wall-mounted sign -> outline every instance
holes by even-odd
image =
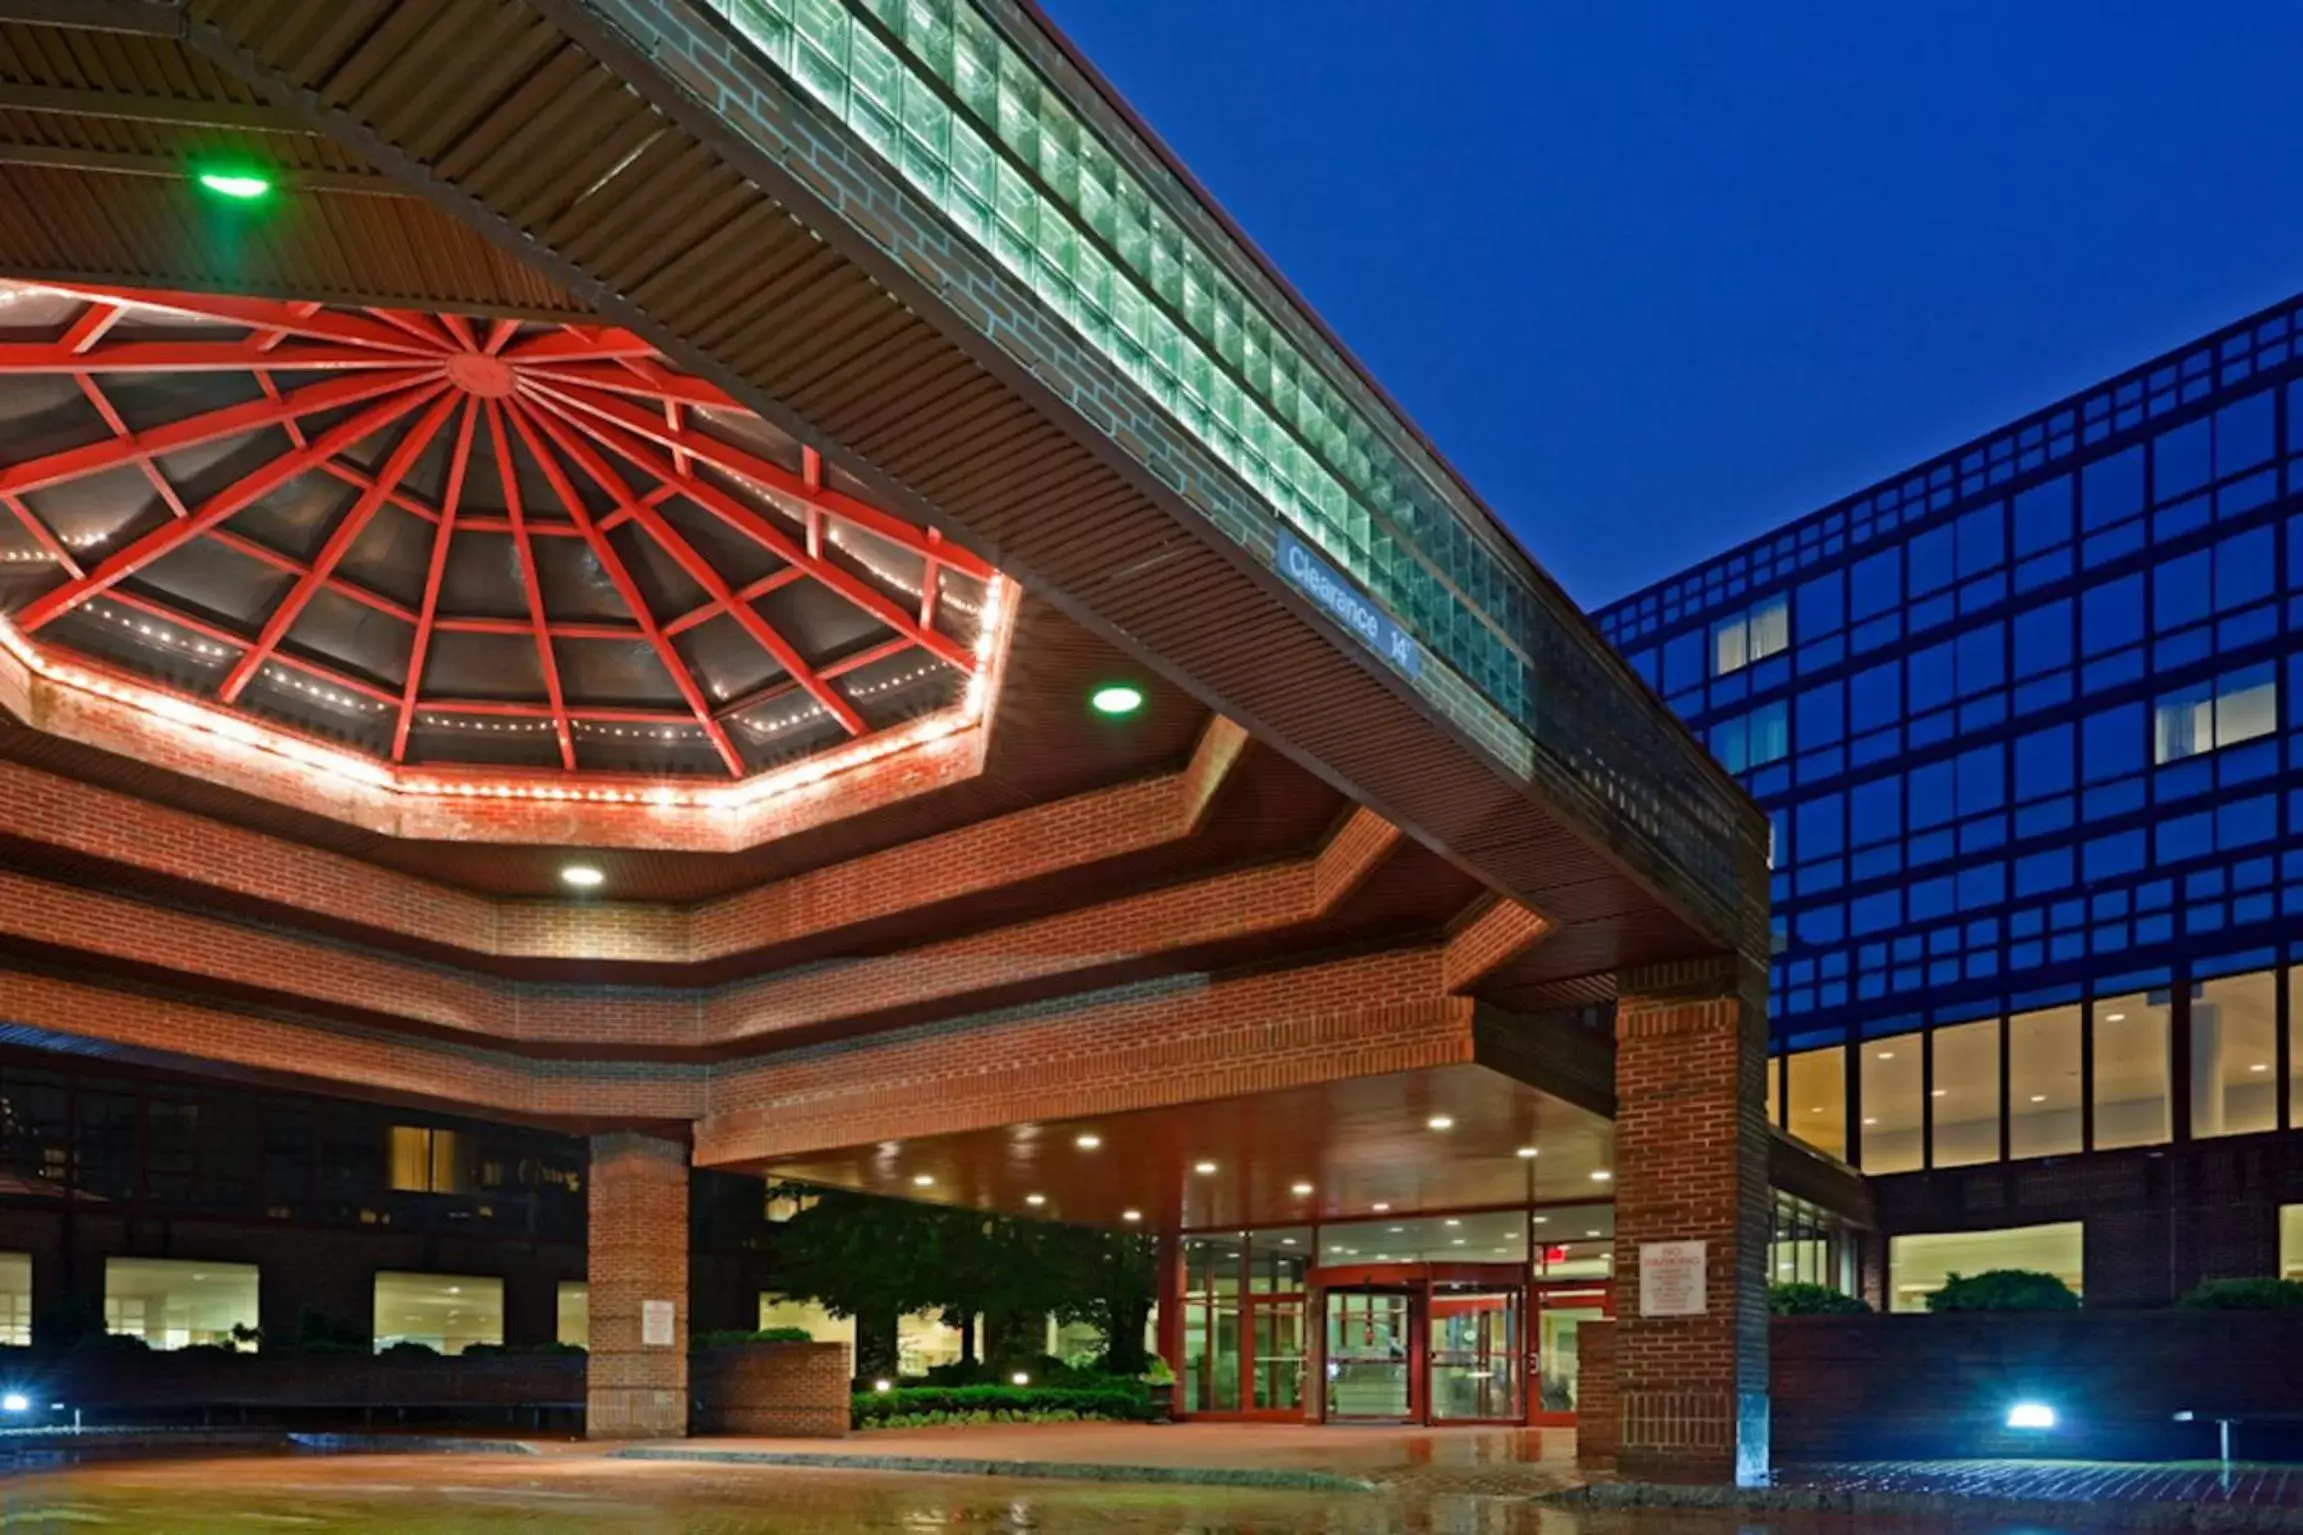
[[[673,1347],[675,1342],[675,1304],[668,1300],[643,1300],[643,1347]]]
[[[1706,1242],[1698,1240],[1639,1244],[1639,1275],[1640,1313],[1641,1317],[1700,1316],[1707,1313],[1706,1284]]]
[[[1327,614],[1381,658],[1410,677],[1420,676],[1421,647],[1399,624],[1299,538],[1284,529],[1278,535],[1277,564],[1282,577],[1317,603]]]

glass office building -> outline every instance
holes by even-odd
[[[1863,1281],[1875,1300],[1908,1304],[1930,1285],[1918,1235],[1962,1234],[1968,1264],[1991,1266],[1998,1231],[2012,1264],[2063,1268],[2095,1304],[2158,1304],[2203,1277],[2284,1272],[2303,1256],[2283,1249],[2281,1207],[2303,1202],[2297,1041],[2303,930],[2303,310],[2303,300],[2252,317],[1627,598],[1595,615],[1603,631],[1767,809],[1773,833],[1772,1112],[1783,1130],[1869,1174],[1886,1240]]]

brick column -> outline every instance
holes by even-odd
[[[591,1140],[588,1197],[590,1343],[587,1370],[587,1435],[603,1439],[684,1437],[688,1420],[688,1149],[682,1144],[626,1131],[595,1135]],[[651,1313],[657,1318],[658,1339],[647,1336]]]
[[[1756,1484],[1765,1480],[1768,1464],[1766,1261],[1770,1199],[1764,1097],[1766,1034],[1764,978],[1729,960],[1664,965],[1619,976],[1615,1148],[1618,1470],[1628,1480]],[[1642,1253],[1650,1244],[1703,1243],[1701,1292],[1669,1296],[1663,1261],[1687,1250]],[[1643,1268],[1651,1258],[1656,1272],[1643,1284]]]

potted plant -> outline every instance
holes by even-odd
[[[1149,1416],[1153,1422],[1166,1422],[1173,1421],[1177,1377],[1163,1356],[1156,1353],[1150,1356],[1149,1364],[1141,1377],[1147,1388]]]

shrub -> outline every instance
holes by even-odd
[[[873,1428],[1023,1421],[1135,1420],[1148,1415],[1148,1393],[1140,1386],[1113,1381],[1099,1387],[923,1386],[857,1393],[852,1400],[852,1418],[857,1428]]]
[[[2059,1277],[2042,1272],[2019,1270],[1992,1270],[1967,1277],[1952,1273],[1943,1287],[1928,1297],[1929,1312],[1998,1311],[2067,1311],[2079,1309],[2080,1300]]]
[[[1146,1383],[1153,1386],[1171,1386],[1177,1383],[1177,1378],[1172,1368],[1164,1357],[1154,1353],[1150,1358],[1148,1365],[1141,1378]]]
[[[406,1360],[417,1359],[437,1359],[443,1357],[440,1351],[425,1343],[404,1339],[389,1345],[378,1351],[378,1357],[386,1359]]]
[[[1780,1283],[1770,1285],[1768,1291],[1769,1311],[1776,1315],[1816,1315],[1869,1314],[1872,1308],[1861,1299],[1819,1284],[1807,1283]]]
[[[776,1342],[814,1342],[813,1336],[805,1327],[781,1326],[763,1329],[719,1329],[693,1336],[690,1348],[703,1349],[737,1347]]]
[[[994,1363],[989,1361],[959,1361],[929,1368],[923,1378],[928,1386],[940,1388],[983,1386],[1013,1387],[1013,1374],[1024,1373],[1030,1386],[1092,1389],[1127,1378],[1112,1375],[1093,1364],[1076,1365],[1049,1354]]]
[[[2272,1310],[2303,1309],[2303,1282],[2278,1278],[2260,1277],[2205,1280],[2178,1300],[2179,1308],[2199,1310]]]
[[[513,1345],[478,1343],[467,1345],[458,1357],[465,1358],[561,1356],[566,1355],[582,1356],[588,1352],[584,1346],[567,1342],[553,1341],[539,1344]]]

